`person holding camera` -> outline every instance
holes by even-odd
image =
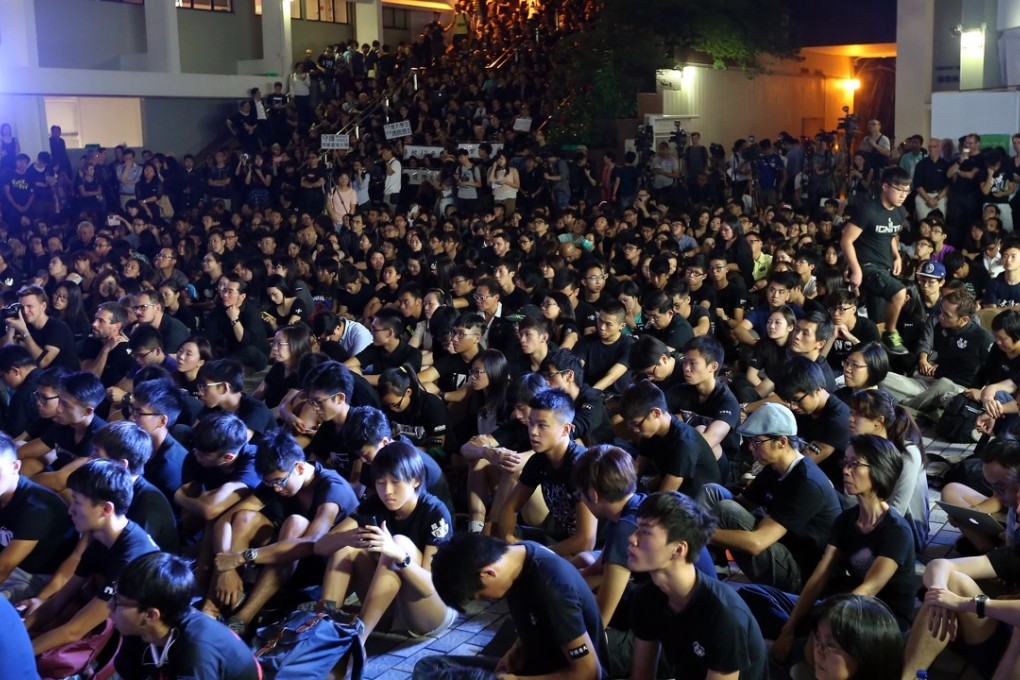
[[[972,133],[966,136],[962,142],[959,157],[949,166],[946,175],[950,182],[948,223],[950,227],[951,243],[959,243],[968,231],[972,223],[981,220],[981,208],[983,197],[981,186],[984,177],[985,165],[981,152],[979,135]]]
[[[58,319],[50,317],[47,312],[49,302],[48,297],[42,287],[32,285],[21,288],[18,292],[19,302],[3,308],[0,314],[8,326],[4,344],[18,343],[27,349],[40,368],[46,368],[52,364],[60,366],[69,371],[77,371],[80,365],[72,331],[66,323]]]

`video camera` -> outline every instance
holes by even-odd
[[[674,121],[675,131],[670,135],[669,140],[675,144],[678,153],[682,153],[687,145],[688,139],[688,133],[683,129],[681,121]]]
[[[651,151],[653,145],[654,135],[654,131],[652,125],[638,125],[636,131],[634,143],[636,151],[640,153],[643,152]]]
[[[855,136],[859,125],[859,122],[857,114],[851,113],[848,106],[843,106],[842,111],[846,114],[838,119],[837,131],[843,131],[849,137]]]

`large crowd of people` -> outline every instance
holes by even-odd
[[[1015,582],[1020,443],[1015,438],[1020,340],[1020,241],[1010,234],[1020,156],[981,147],[979,139],[891,142],[874,120],[849,155],[829,138],[737,141],[731,155],[692,132],[680,150],[666,142],[620,156],[551,146],[543,124],[556,108],[547,93],[551,49],[594,17],[591,3],[568,1],[541,7],[502,1],[459,7],[450,25],[435,19],[412,45],[334,45],[308,54],[270,95],[253,90],[225,124],[237,141],[204,159],[123,148],[89,150],[74,168],[57,129],[34,163],[2,125],[0,423],[0,638],[7,666],[31,678],[66,647],[112,625],[124,637],[114,662],[119,677],[257,678],[261,671],[247,644],[271,614],[305,608],[342,618],[356,612],[361,640],[380,630],[434,636],[453,626],[469,600],[506,598],[517,640],[497,658],[432,657],[419,662],[413,677],[764,677],[803,662],[821,678],[914,678],[955,638],[983,674],[1012,677],[1020,659],[1016,601],[986,597],[980,578]],[[934,559],[923,572],[923,603],[914,566],[930,541],[927,463],[921,428],[978,443],[977,465],[961,465],[941,494],[947,506],[989,514],[991,526],[963,524],[957,559]],[[353,130],[349,149],[319,149],[322,135]],[[717,577],[733,560],[751,584],[738,590]],[[385,124],[403,121],[412,134],[387,141]]]

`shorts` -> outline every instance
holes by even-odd
[[[0,584],[0,595],[14,603],[37,597],[41,591],[51,580],[53,576],[40,574],[31,574],[19,568],[15,568],[6,581]]]
[[[866,307],[869,318],[877,324],[884,321],[884,304],[890,300],[901,291],[905,289],[905,285],[892,275],[889,270],[876,266],[864,266],[863,271],[863,278],[861,288],[862,297]]]

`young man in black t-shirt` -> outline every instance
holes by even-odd
[[[256,455],[256,470],[263,481],[255,493],[234,506],[215,523],[213,540],[217,575],[207,596],[207,612],[234,610],[227,624],[242,636],[256,614],[295,572],[300,561],[312,556],[315,542],[357,508],[358,500],[350,486],[337,472],[307,461],[297,441],[288,433],[277,429],[259,445]],[[263,566],[254,585],[246,598],[239,569],[247,564]]]
[[[636,680],[653,680],[660,652],[664,655],[684,678],[738,677],[742,680],[765,680],[768,676],[765,645],[758,625],[747,606],[728,584],[705,577],[693,564],[715,529],[715,521],[692,500],[676,492],[660,492],[647,497],[637,509],[637,530],[630,540],[628,567],[634,572],[650,574],[652,578],[639,587],[631,601],[631,622],[636,636],[630,678]]]
[[[82,369],[98,377],[107,389],[118,384],[135,364],[129,352],[128,341],[124,328],[128,321],[128,310],[117,302],[104,302],[99,305],[92,324],[92,336],[86,339],[81,346]]]
[[[551,548],[555,553],[568,557],[595,548],[597,521],[582,501],[572,476],[573,463],[584,449],[571,439],[574,407],[568,394],[560,389],[550,389],[538,393],[529,404],[530,409],[528,431],[534,453],[525,464],[518,481],[501,511],[495,534],[509,539],[514,536],[517,525],[517,515],[540,486],[544,500],[549,509],[549,519],[540,533],[551,542]]]
[[[263,402],[243,393],[244,383],[244,370],[241,364],[230,359],[207,361],[198,371],[198,389],[199,397],[205,406],[198,416],[202,417],[212,413],[223,412],[234,414],[243,421],[247,428],[248,440],[257,444],[265,433],[276,426],[276,421],[270,409]]]
[[[645,293],[641,298],[643,317],[646,323],[643,335],[649,335],[661,341],[672,351],[681,350],[694,336],[694,331],[689,321],[674,310],[673,299],[663,290],[653,290]]]
[[[628,374],[630,349],[634,341],[633,337],[622,333],[625,326],[626,312],[624,306],[617,300],[609,299],[602,303],[598,312],[596,333],[581,340],[575,351],[584,363],[586,374],[591,385],[595,390],[619,393],[631,382]]]
[[[883,171],[881,179],[881,190],[878,198],[858,206],[854,214],[844,225],[840,245],[848,264],[850,285],[866,297],[870,318],[885,320],[883,339],[890,353],[903,356],[908,353],[897,330],[899,317],[907,298],[905,286],[895,278],[901,274],[902,263],[899,251],[899,234],[906,222],[906,212],[902,205],[911,190],[911,178],[909,172],[899,167],[890,167]]]
[[[380,374],[388,368],[398,368],[404,364],[409,364],[416,373],[421,371],[422,357],[421,352],[404,341],[402,335],[404,329],[403,318],[398,310],[385,308],[378,311],[370,325],[373,340],[371,345],[344,363],[349,369],[361,375],[372,385],[377,385]]]
[[[436,355],[434,365],[418,373],[419,380],[431,393],[438,393],[442,399],[444,393],[460,390],[466,383],[471,363],[480,352],[482,336],[485,326],[485,320],[480,314],[468,312],[460,315],[454,325],[454,340],[453,344],[454,354],[446,355]]]
[[[111,461],[94,460],[87,463],[72,474],[68,481],[72,499],[69,511],[75,530],[91,535],[72,576],[61,584],[45,588],[39,597],[43,602],[37,606],[32,601],[25,617],[25,625],[33,639],[33,651],[35,655],[78,641],[106,619],[109,613],[108,604],[113,595],[112,587],[125,567],[135,558],[158,550],[157,546],[143,529],[127,518],[126,512],[133,499],[133,485],[130,474],[125,468]],[[83,593],[87,602],[70,620],[46,632],[40,633]],[[95,585],[99,590],[88,588],[90,584]]]
[[[647,488],[652,491],[680,491],[693,497],[697,496],[703,484],[720,482],[720,471],[711,447],[702,435],[668,411],[664,395],[660,389],[648,381],[640,381],[625,391],[620,404],[620,414],[629,430],[639,437],[637,448],[637,466],[640,477],[648,477]]]
[[[608,677],[609,658],[598,608],[592,593],[578,571],[563,559],[540,545],[527,541],[510,545],[497,539],[479,534],[455,534],[439,551],[433,561],[433,582],[442,600],[462,609],[470,600],[482,598],[499,599],[506,597],[510,615],[519,637],[503,658],[439,656],[427,657],[417,663],[412,676],[413,680],[431,680],[444,669],[460,667],[482,668],[518,676],[568,677],[590,680]]]
[[[114,662],[118,676],[125,678],[201,678],[205,680],[259,680],[262,675],[250,649],[231,631],[213,618],[202,614],[191,607],[190,600],[196,584],[187,561],[180,557],[163,552],[144,555],[134,560],[124,568],[109,604],[110,616],[123,639]]]
[[[74,536],[63,500],[55,493],[42,487],[20,474],[21,463],[18,459],[13,441],[6,434],[0,434],[0,594],[14,602],[35,597],[69,554],[74,544]]]
[[[17,440],[29,441],[29,431],[34,429],[40,418],[35,397],[38,381],[41,371],[26,348],[16,345],[0,346],[0,380],[11,391],[6,411],[0,416],[0,430]]]
[[[542,363],[541,371],[550,387],[562,390],[572,398],[574,409],[574,416],[571,436],[587,445],[609,442],[613,436],[612,426],[601,393],[585,383],[585,370],[579,357],[572,351],[560,349],[550,353]]]
[[[188,452],[168,431],[177,421],[183,409],[183,398],[176,384],[165,383],[159,380],[142,381],[135,387],[128,413],[131,420],[150,435],[154,452],[145,464],[144,477],[163,493],[176,513],[180,511],[174,502],[174,494],[181,485],[184,460]]]
[[[19,449],[19,456],[23,461],[23,473],[32,476],[39,483],[57,492],[64,492],[68,476],[85,461],[92,451],[91,437],[106,422],[94,412],[105,397],[105,391],[99,379],[90,373],[83,371],[64,375],[58,394],[57,406],[53,421],[56,425],[48,429],[38,440],[28,443]],[[39,472],[43,463],[48,463],[49,471]],[[36,455],[40,451],[44,453],[42,459]]]
[[[64,321],[47,316],[48,296],[42,287],[32,285],[21,288],[18,292],[19,301],[22,306],[21,314],[6,320],[8,331],[4,344],[18,343],[25,347],[36,361],[39,367],[44,368],[53,365],[61,366],[69,371],[80,370],[79,360],[72,331]]]

